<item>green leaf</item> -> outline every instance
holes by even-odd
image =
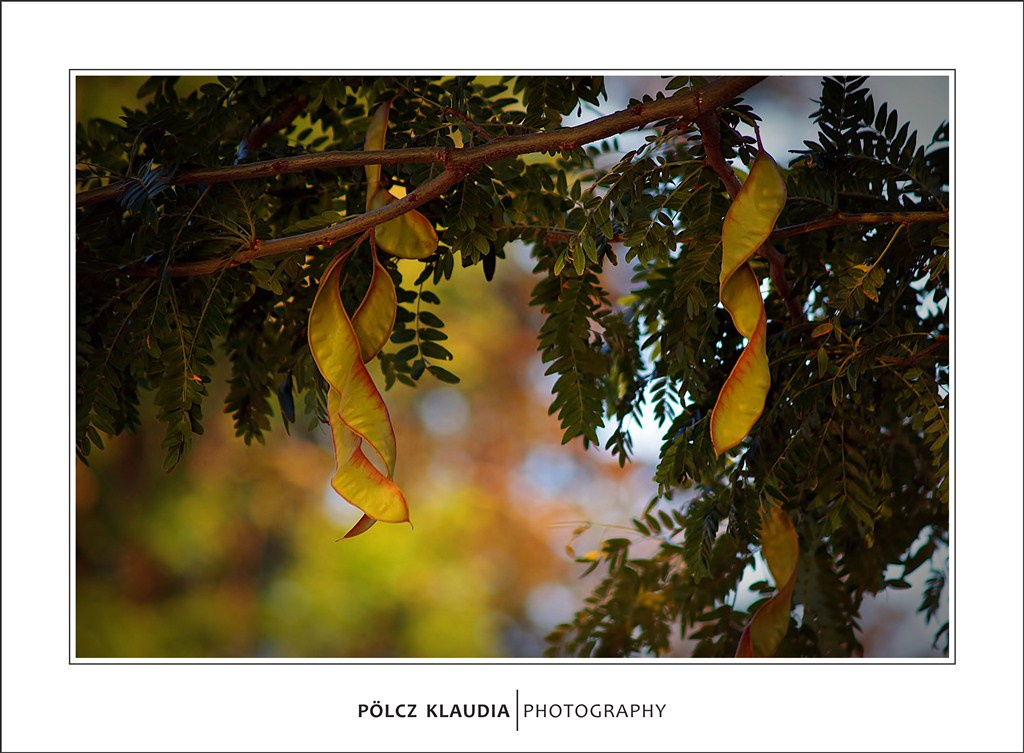
[[[431,327],[440,328],[444,327],[444,322],[437,316],[428,311],[420,311],[418,314],[418,318],[421,324]]]
[[[424,356],[431,358],[443,360],[450,360],[453,356],[448,350],[434,342],[429,341],[425,341],[420,343],[420,349]]]
[[[450,384],[458,384],[460,381],[459,377],[448,371],[438,366],[430,364],[427,367],[431,374],[441,381]]]

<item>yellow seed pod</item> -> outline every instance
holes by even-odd
[[[375,241],[380,248],[393,256],[409,259],[422,259],[437,251],[438,239],[432,223],[418,211],[410,210],[399,217],[376,227],[374,231]],[[365,170],[368,182],[366,205],[367,212],[386,206],[398,200],[393,194],[380,186],[381,170],[380,165],[366,165]],[[390,106],[389,102],[378,107],[370,119],[364,142],[364,150],[383,150],[385,144]]]
[[[770,374],[766,348],[766,317],[758,280],[749,264],[749,259],[768,238],[785,203],[787,197],[785,182],[774,160],[762,149],[756,158],[749,175],[730,207],[723,224],[723,257],[720,278],[720,300],[729,313],[737,330],[749,340],[721,390],[712,413],[710,428],[714,450],[718,456],[740,443],[760,417],[770,384]]]
[[[404,522],[409,520],[408,506],[400,489],[392,480],[396,458],[395,435],[387,408],[365,365],[388,339],[395,319],[396,299],[393,282],[375,257],[373,278],[352,322],[341,301],[339,284],[343,255],[339,255],[326,269],[309,316],[308,337],[311,351],[318,368],[329,385],[327,410],[336,462],[332,488],[365,514],[345,537],[365,532],[375,521]],[[364,442],[380,456],[387,473],[380,472],[363,453]]]
[[[771,657],[788,631],[793,592],[795,588],[799,555],[798,537],[791,519],[781,507],[774,505],[763,515],[760,533],[763,557],[768,566],[777,589],[776,594],[756,611],[742,633],[735,656],[744,658]]]

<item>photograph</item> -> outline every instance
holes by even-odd
[[[75,653],[77,658],[864,658],[949,659],[950,75],[75,75]]]

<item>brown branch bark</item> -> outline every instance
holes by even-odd
[[[288,107],[275,118],[270,118],[254,127],[243,140],[239,149],[239,156],[243,158],[260,148],[274,133],[290,125],[295,118],[307,107],[308,99],[306,95],[301,95],[290,103]]]
[[[417,148],[360,152],[335,152],[329,160],[329,154],[303,156],[233,167],[206,168],[177,176],[171,183],[181,183],[184,175],[189,183],[207,183],[246,179],[303,170],[361,166],[369,164],[393,165],[398,164],[439,162],[445,166],[444,171],[394,203],[327,228],[255,243],[229,258],[168,265],[167,274],[179,276],[208,274],[264,257],[336,242],[393,219],[441,195],[469,174],[486,164],[530,153],[567,151],[662,119],[677,118],[696,120],[705,110],[723,105],[762,80],[764,76],[740,76],[715,79],[704,89],[642,103],[582,125],[545,132],[505,138],[475,147],[456,149]],[[126,273],[149,276],[159,274],[159,266],[134,265],[120,270]],[[100,198],[90,197],[87,203],[115,198],[116,189]],[[108,187],[87,193],[113,189]]]
[[[909,224],[921,222],[941,222],[948,221],[949,215],[948,211],[941,211],[866,213],[848,214],[838,211],[828,217],[777,229],[770,234],[770,239],[775,240],[809,233],[836,226],[862,224],[890,224],[894,223]]]
[[[183,171],[172,176],[167,182],[171,185],[210,184],[265,178],[283,174],[309,171],[359,167],[376,164],[386,166],[410,164],[443,163],[450,149],[441,147],[415,147],[395,150],[337,151],[303,155],[230,166],[200,168]],[[129,183],[124,181],[102,187],[76,193],[76,206],[81,207],[116,199]]]
[[[724,185],[731,198],[735,198],[742,186],[736,174],[724,159],[721,148],[721,139],[717,116],[713,110],[708,110],[695,120],[705,147],[706,163],[718,176]],[[797,300],[785,275],[784,258],[768,240],[757,250],[757,254],[769,262],[769,274],[773,285],[785,302],[793,325],[803,320],[802,306]]]
[[[706,156],[705,162],[716,174],[722,182],[732,200],[740,192],[742,185],[737,175],[725,160],[721,148],[721,136],[719,128],[717,115],[712,111],[707,111],[694,121],[699,129]]]

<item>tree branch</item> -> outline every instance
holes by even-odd
[[[828,217],[777,229],[769,236],[771,240],[775,240],[809,233],[836,226],[860,224],[889,224],[893,223],[910,224],[921,222],[941,222],[948,221],[949,215],[947,211],[896,212],[848,214],[838,211]]]
[[[894,366],[902,368],[908,368],[917,364],[917,362],[939,349],[948,345],[948,337],[944,335],[936,336],[934,343],[908,356],[902,358],[890,357],[882,357],[878,359],[880,363],[889,366]]]
[[[200,168],[183,171],[172,176],[166,181],[170,185],[211,184],[265,178],[277,175],[315,170],[361,167],[367,165],[383,165],[443,163],[450,149],[443,147],[414,147],[394,150],[337,151],[295,156],[237,165]],[[116,199],[130,181],[122,181],[102,187],[76,193],[76,206],[81,207]]]
[[[239,145],[237,162],[243,160],[247,156],[258,149],[276,132],[290,125],[295,118],[307,107],[308,99],[306,95],[301,95],[290,103],[288,107],[275,118],[269,118],[252,129]]]
[[[731,198],[735,199],[742,186],[736,174],[724,159],[721,148],[721,137],[717,116],[711,108],[694,121],[700,132],[706,155],[706,163],[720,178]],[[784,258],[767,239],[757,250],[757,254],[769,262],[769,274],[773,285],[785,301],[793,324],[799,323],[803,318],[802,307],[796,299],[785,275]]]
[[[167,273],[176,276],[207,274],[268,256],[335,242],[386,222],[439,196],[472,172],[487,164],[530,153],[547,152],[565,152],[659,120],[671,118],[697,119],[705,109],[720,107],[765,78],[761,76],[716,78],[703,89],[636,104],[626,109],[579,126],[506,138],[471,148],[417,148],[308,155],[232,167],[218,167],[189,171],[173,178],[171,183],[208,183],[255,178],[288,172],[332,167],[440,162],[445,170],[396,202],[327,228],[265,241],[256,241],[247,248],[228,258],[168,265]],[[113,199],[119,189],[109,186],[80,194],[91,194],[84,203]],[[129,274],[150,276],[158,273],[159,266],[133,265],[120,270]],[[94,195],[101,191],[109,192],[99,199]]]
[[[495,139],[489,135],[485,129],[466,115],[450,107],[443,107],[442,114],[453,116],[464,122],[469,129],[480,136],[487,142],[493,141]]]
[[[446,170],[397,201],[375,210],[358,215],[351,219],[323,229],[265,241],[256,240],[245,249],[229,257],[168,265],[165,272],[170,276],[190,276],[210,274],[264,257],[296,251],[318,245],[330,245],[340,240],[369,230],[378,225],[393,219],[439,196],[465,177],[465,173],[455,170]],[[135,264],[120,268],[121,273],[137,276],[155,276],[162,273],[162,266],[152,264]]]
[[[452,163],[469,165],[473,170],[488,163],[528,153],[565,151],[664,119],[679,119],[694,120],[706,109],[720,107],[764,79],[764,76],[721,77],[709,83],[705,89],[683,93],[669,97],[636,104],[626,109],[579,126],[532,134],[510,137],[469,149],[453,150]]]
[[[725,160],[721,148],[721,136],[719,128],[718,118],[714,111],[710,110],[696,119],[695,123],[699,129],[706,156],[705,162],[717,175],[725,187],[731,199],[735,199],[741,189],[742,184],[732,168]]]

